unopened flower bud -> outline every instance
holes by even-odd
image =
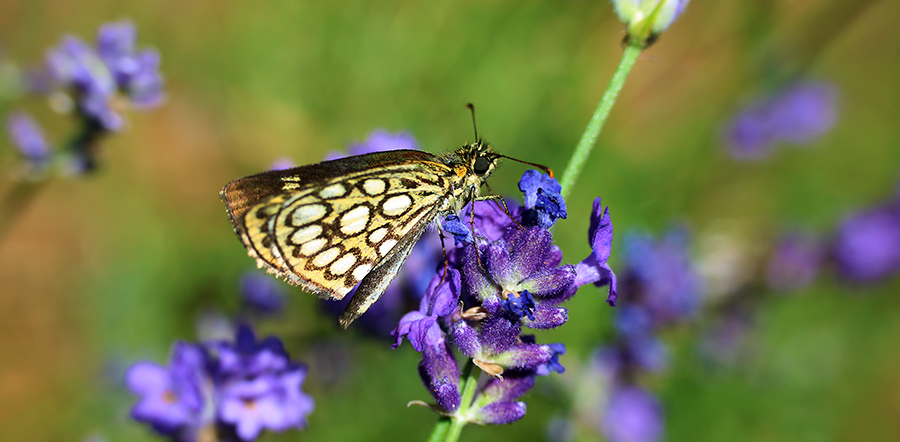
[[[626,23],[628,35],[627,40],[632,43],[644,45],[650,45],[662,31],[666,29],[678,18],[685,8],[689,0],[613,0],[613,5],[616,13],[622,21]]]

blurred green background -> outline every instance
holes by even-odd
[[[233,234],[217,192],[229,180],[266,169],[279,156],[310,164],[379,128],[410,131],[430,152],[444,152],[473,139],[466,102],[477,104],[479,133],[502,153],[563,170],[621,54],[622,27],[607,1],[312,2],[0,0],[0,41],[4,58],[35,66],[66,32],[91,41],[100,23],[126,18],[137,24],[139,47],[154,46],[161,52],[168,101],[149,113],[130,112],[129,129],[105,140],[102,171],[91,178],[53,181],[27,210],[0,247],[0,441],[77,441],[96,433],[111,441],[159,440],[144,427],[126,419],[133,398],[120,387],[124,365],[141,358],[164,362],[174,339],[194,340],[196,319],[205,311],[237,311],[239,275],[254,266]],[[610,206],[617,236],[612,259],[614,270],[623,231],[660,232],[675,222],[686,222],[697,235],[727,226],[753,247],[763,247],[786,225],[804,225],[821,232],[832,231],[844,215],[893,193],[900,168],[900,57],[900,4],[896,0],[692,1],[683,17],[639,60],[569,202],[569,220],[555,233],[569,263],[590,253],[585,240],[591,201],[598,195]],[[675,347],[671,369],[644,382],[663,399],[667,441],[900,441],[900,301],[897,281],[870,288],[844,286],[828,276],[796,296],[771,299],[760,314],[754,355],[738,367],[712,370],[696,356],[696,330],[689,326],[665,336]],[[263,440],[425,440],[436,418],[424,408],[405,408],[407,401],[429,398],[417,375],[418,355],[408,345],[396,350],[355,330],[341,331],[312,296],[293,288],[287,314],[262,326],[261,333],[278,333],[296,358],[311,365],[305,388],[317,402],[306,431],[267,435]],[[787,78],[797,76],[833,82],[840,94],[839,120],[832,132],[803,149],[780,149],[764,163],[737,163],[723,151],[722,128],[737,109]],[[527,397],[528,415],[514,426],[465,428],[463,440],[542,440],[549,419],[572,411],[568,388],[578,388],[578,367],[610,337],[612,310],[604,305],[605,291],[586,286],[568,305],[571,319],[564,327],[540,334],[539,341],[566,343],[565,375],[542,379]],[[72,127],[35,100],[22,105],[33,111],[58,143]],[[506,161],[490,182],[495,193],[514,195],[522,165]],[[0,177],[14,169],[18,160],[5,138],[0,151]],[[600,440],[600,434],[579,430],[577,440]]]

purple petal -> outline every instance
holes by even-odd
[[[45,138],[43,131],[37,122],[29,115],[23,112],[13,112],[7,117],[6,128],[12,142],[18,149],[21,154],[28,160],[41,163],[49,157],[50,153],[50,148]]]
[[[170,382],[170,375],[168,370],[164,367],[152,362],[144,361],[133,364],[128,370],[125,379],[126,387],[134,394],[141,395],[156,394],[169,388]]]
[[[549,305],[542,303],[538,303],[534,313],[534,319],[524,321],[523,324],[529,328],[538,329],[548,329],[558,327],[565,323],[568,318],[568,312],[566,308],[557,306]]]
[[[395,349],[400,346],[403,337],[408,335],[413,332],[413,327],[421,321],[430,317],[427,315],[418,311],[413,311],[403,316],[400,321],[398,327],[390,335],[396,339],[396,342],[390,346]],[[415,350],[421,351],[420,347]],[[410,341],[412,345],[412,340],[410,337]]]
[[[618,298],[617,289],[617,278],[614,272],[607,266],[605,262],[601,263],[599,259],[593,253],[575,266],[576,274],[574,285],[579,286],[590,283],[592,283],[598,286],[609,285],[607,303],[614,307]]]
[[[602,199],[598,196],[593,203],[593,208],[591,214],[589,232],[589,243],[599,262],[604,263],[607,261],[611,253],[613,234],[613,225],[612,225],[608,207],[602,209]]]
[[[482,346],[478,336],[478,332],[464,320],[460,320],[453,325],[452,332],[453,341],[462,353],[469,357],[475,357],[482,352]]]
[[[486,405],[476,412],[475,415],[476,421],[482,424],[493,425],[499,425],[512,423],[521,419],[526,413],[527,405],[523,402],[497,402]]]
[[[434,277],[422,300],[422,311],[431,315],[439,317],[445,317],[450,315],[457,307],[458,302],[461,290],[461,277],[459,271],[455,269],[450,269],[448,277],[443,277],[444,272],[438,272]]]
[[[442,342],[436,345],[426,347],[423,353],[423,358],[419,368],[421,378],[430,391],[440,407],[447,412],[455,411],[461,403],[461,396],[458,388],[460,373],[456,360],[450,352],[446,342]]]
[[[493,354],[499,354],[504,352],[511,347],[517,344],[521,328],[518,321],[514,322],[502,317],[489,317],[483,321],[480,334],[480,341],[487,351]]]
[[[577,276],[575,267],[570,265],[556,268],[550,268],[536,273],[519,283],[516,287],[519,290],[526,290],[539,297],[549,297],[563,293],[573,287]]]

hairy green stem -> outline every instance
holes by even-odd
[[[444,439],[451,424],[451,417],[442,416],[438,421],[433,430],[427,441],[428,442],[442,442]]]
[[[629,44],[623,53],[622,58],[602,98],[576,148],[568,165],[562,176],[561,183],[562,189],[561,193],[564,199],[568,197],[584,166],[591,151],[595,145],[615,101],[624,84],[626,79],[641,53],[642,47],[636,44]]]
[[[459,408],[452,417],[451,423],[444,442],[457,442],[463,428],[468,422],[469,409],[473,401],[481,372],[475,365],[472,359],[468,359],[462,374],[461,378],[465,379]]]

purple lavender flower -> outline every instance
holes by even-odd
[[[154,107],[163,101],[163,81],[159,71],[160,56],[155,49],[148,49],[140,52],[136,51],[136,29],[132,23],[124,21],[122,22],[104,24],[98,31],[96,45],[98,53],[113,77],[119,89],[124,92],[135,107],[142,108]]]
[[[469,420],[478,424],[499,425],[511,423],[520,419],[525,415],[527,407],[525,403],[517,400],[535,385],[536,375],[532,373],[519,374],[493,379],[484,386],[471,407]]]
[[[603,417],[601,431],[610,442],[653,442],[661,440],[663,431],[663,423],[662,408],[657,398],[648,392],[638,387],[627,386],[618,388],[611,394]]]
[[[825,134],[834,124],[837,118],[837,93],[835,87],[827,83],[810,81],[801,81],[786,87],[774,95],[756,101],[750,104],[733,119],[728,130],[728,147],[730,155],[739,160],[760,160],[770,155],[776,144],[783,142],[799,145],[810,143]]]
[[[450,268],[435,275],[418,310],[405,315],[394,332],[396,349],[404,335],[416,350],[424,353],[419,373],[437,402],[437,408],[462,420],[487,424],[504,424],[520,419],[525,413],[525,404],[518,400],[533,384],[536,377],[565,371],[558,358],[566,351],[563,344],[538,344],[532,336],[522,334],[522,326],[541,329],[557,327],[566,322],[569,312],[559,304],[573,296],[578,287],[575,265],[562,264],[562,253],[554,244],[549,229],[558,218],[565,217],[565,203],[559,194],[560,187],[556,181],[529,171],[519,183],[526,196],[525,208],[513,207],[509,215],[493,201],[479,201],[463,208],[462,217],[452,216],[444,220],[443,227],[457,239],[456,246],[447,252]],[[606,264],[612,232],[608,212],[598,215],[590,234],[594,251],[591,260],[578,264],[584,267],[581,284],[613,281],[614,277]],[[452,355],[451,344],[485,372],[497,378],[476,392],[474,401],[469,408],[460,405],[459,379],[460,372]],[[524,221],[527,216],[535,222]]]
[[[258,342],[252,330],[245,326],[239,328],[234,343],[217,342],[209,345],[211,372],[217,387],[217,417],[223,423],[233,425],[237,434],[243,440],[254,440],[262,430],[284,431],[291,428],[303,429],[306,425],[306,415],[311,412],[314,404],[312,399],[300,390],[306,374],[305,366],[291,362],[280,340],[271,336]]]
[[[129,103],[139,108],[154,107],[163,101],[163,82],[159,70],[159,55],[153,48],[138,53],[135,49],[135,30],[132,24],[124,22],[103,25],[98,32],[96,48],[75,37],[67,35],[57,48],[49,50],[46,57],[47,68],[57,84],[74,92],[79,113],[98,126],[98,130],[117,131],[123,127],[124,119],[114,108],[113,103],[120,90],[128,99]]]
[[[193,440],[193,435],[210,422],[207,411],[212,399],[205,370],[205,356],[201,347],[189,343],[179,342],[174,345],[168,368],[151,362],[139,362],[131,366],[126,375],[125,381],[128,389],[141,398],[130,411],[133,419],[148,424],[160,434],[171,436],[178,440]]]
[[[31,164],[37,168],[42,167],[46,162],[50,155],[50,147],[45,138],[43,131],[36,121],[29,115],[23,112],[14,112],[7,117],[6,128],[12,142],[17,147],[19,151]]]
[[[673,230],[657,243],[650,236],[633,234],[626,237],[626,275],[623,281],[623,292],[627,297],[629,305],[644,309],[653,327],[679,320],[693,315],[700,306],[702,283],[689,257],[687,247],[687,233],[681,230]],[[622,328],[623,333],[630,330]]]
[[[50,50],[47,54],[47,65],[56,82],[75,91],[79,112],[100,125],[104,129],[108,131],[116,131],[122,128],[123,122],[121,115],[114,111],[111,105],[112,99],[117,89],[116,82],[109,70],[95,50],[83,41],[73,36],[66,36],[57,48]]]
[[[524,173],[519,182],[519,188],[524,194],[524,205],[525,209],[521,214],[522,224],[526,226],[536,226],[548,230],[559,218],[566,219],[566,209],[565,202],[560,194],[561,186],[558,181],[535,170],[529,170]]]
[[[283,309],[285,301],[285,295],[282,284],[273,278],[266,276],[263,272],[246,272],[242,277],[240,282],[242,299],[245,305],[251,310],[263,314],[274,314],[279,312]]]
[[[767,271],[767,280],[770,287],[777,291],[788,291],[800,289],[808,285],[814,280],[818,273],[824,257],[824,249],[818,238],[812,235],[798,232],[792,232],[782,236],[776,244],[776,248],[768,264]]]
[[[280,340],[272,336],[259,342],[249,327],[243,326],[238,329],[235,342],[216,341],[200,345],[176,343],[169,369],[149,362],[140,362],[132,366],[125,379],[129,389],[142,398],[131,411],[134,419],[149,424],[158,432],[179,441],[193,441],[203,432],[215,431],[234,434],[243,441],[255,440],[263,430],[281,431],[306,427],[306,417],[312,410],[314,401],[300,390],[307,371],[304,366],[291,361]]]
[[[465,258],[461,265],[468,294],[482,302],[483,306],[492,314],[497,314],[505,304],[504,312],[520,319],[527,325],[534,328],[552,328],[563,324],[567,318],[567,312],[559,304],[574,294],[576,273],[573,265],[560,266],[561,255],[552,242],[550,231],[535,227],[522,229],[517,227],[508,229],[504,237],[493,242],[477,252],[474,244],[466,247]],[[517,302],[520,297],[532,298],[533,313],[524,318],[510,309],[510,298]],[[483,271],[479,263],[484,265]]]
[[[887,278],[900,270],[900,207],[895,203],[876,207],[847,217],[839,227],[832,247],[838,270],[843,277],[853,282],[873,282]]]

